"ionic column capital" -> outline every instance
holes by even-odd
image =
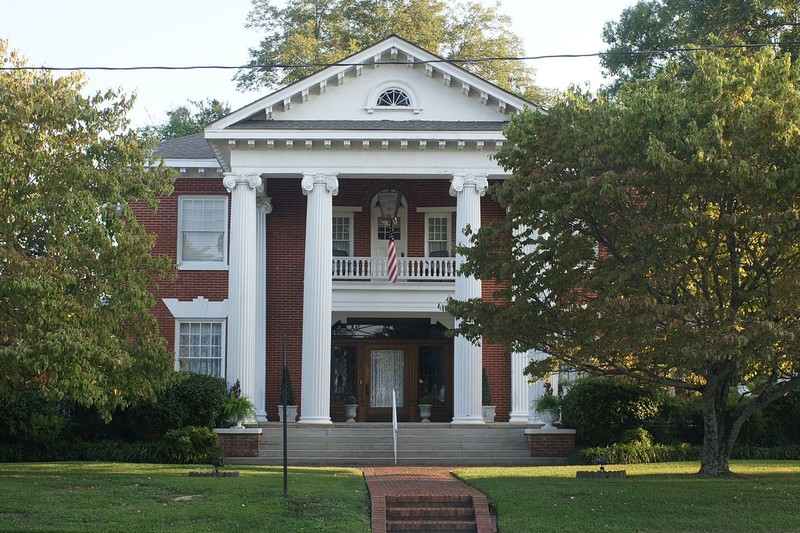
[[[488,185],[488,181],[486,175],[457,174],[452,177],[450,188],[450,196],[456,196],[467,187],[474,187],[480,196],[484,196]]]
[[[273,206],[271,202],[271,197],[261,197],[257,198],[256,205],[258,215],[267,215],[271,213],[273,209]]]
[[[230,193],[239,185],[245,184],[258,192],[263,192],[263,183],[259,174],[250,174],[229,172],[224,174],[223,183],[229,193]]]
[[[338,189],[339,185],[336,173],[327,174],[323,173],[314,173],[312,174],[304,174],[301,184],[304,195],[308,195],[317,186],[324,186],[326,190],[335,196],[338,194]]]

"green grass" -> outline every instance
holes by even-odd
[[[369,532],[368,497],[361,471],[341,468],[293,468],[289,470],[288,499],[283,499],[283,473],[281,467],[225,467],[224,471],[240,471],[240,477],[188,477],[188,471],[210,471],[209,466],[188,466],[115,463],[17,463],[0,465],[0,531],[190,531],[194,533],[214,531]]]
[[[594,466],[509,468],[467,468],[456,471],[459,477],[486,494],[497,514],[499,533],[518,533],[538,531],[800,531],[800,461],[732,461],[731,466],[734,476],[722,480],[697,476],[698,462],[609,466],[608,470],[626,470],[628,477],[623,479],[575,479],[577,470],[597,470]]]

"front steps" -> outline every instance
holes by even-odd
[[[532,458],[525,434],[525,424],[496,423],[477,426],[468,426],[432,423],[401,423],[397,435],[397,465],[529,465],[542,464],[541,458]],[[338,465],[357,466],[394,464],[392,425],[388,423],[337,424],[311,427],[292,424],[288,427],[288,463],[294,465]],[[260,426],[263,430],[258,458],[229,458],[233,463],[244,464],[279,465],[283,463],[282,428],[281,423],[267,423]]]
[[[386,532],[393,532],[409,531],[418,532],[426,532],[443,531],[457,533],[469,533],[478,532],[472,496],[463,495],[437,495],[423,494],[421,495],[406,495],[386,496]]]

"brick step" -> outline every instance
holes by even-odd
[[[385,499],[386,505],[406,505],[423,504],[433,502],[445,505],[472,505],[473,499],[471,495],[458,493],[450,494],[445,494],[441,493],[434,495],[426,493],[421,493],[417,494],[386,494]]]
[[[474,521],[474,511],[472,507],[445,507],[433,506],[430,504],[426,507],[397,507],[387,508],[386,513],[388,520],[420,520],[433,521],[437,520],[458,521]]]
[[[442,520],[428,521],[424,520],[406,521],[402,521],[386,520],[386,532],[400,532],[433,533],[449,532],[450,533],[472,533],[477,532],[477,526],[475,521],[450,521]]]

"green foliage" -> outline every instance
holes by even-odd
[[[487,374],[485,368],[482,371],[482,405],[486,406],[493,405],[493,401],[491,389]]]
[[[165,447],[165,462],[174,463],[207,463],[218,454],[218,437],[211,429],[204,427],[189,426],[184,428],[169,430],[162,440]]]
[[[84,96],[85,80],[80,72],[54,78],[51,73],[34,70],[11,70],[26,63],[0,40],[0,83],[0,238],[0,368],[0,390],[35,390],[48,399],[72,399],[83,405],[95,407],[107,420],[116,408],[141,398],[152,398],[169,374],[174,356],[167,348],[151,310],[155,303],[150,291],[155,281],[168,276],[174,270],[168,259],[151,256],[155,240],[136,221],[131,204],[155,207],[156,197],[171,192],[174,171],[157,166],[146,171],[144,166],[153,148],[140,140],[126,118],[133,101],[112,91]]]
[[[432,396],[428,395],[424,395],[419,399],[419,403],[425,405],[432,404],[433,400]]]
[[[158,441],[171,429],[177,429],[187,426],[202,426],[210,428],[221,425],[224,420],[226,403],[228,399],[227,384],[223,378],[194,373],[174,372],[169,386],[158,393],[155,402],[142,402],[116,414],[112,423],[115,430],[114,437],[130,440]]]
[[[650,445],[640,442],[638,443],[620,443],[609,446],[576,448],[570,458],[570,464],[594,464],[597,457],[605,457],[607,464],[641,464],[686,461],[700,461],[703,454],[703,447],[686,444],[669,445],[659,444]],[[731,459],[748,460],[800,460],[800,445],[790,445],[773,448],[768,448],[752,446],[735,446],[731,454]]]
[[[704,403],[705,473],[725,473],[727,457],[749,415],[800,385],[800,322],[795,295],[800,294],[800,149],[800,88],[795,84],[800,73],[788,57],[766,50],[697,52],[690,55],[695,68],[689,81],[681,79],[679,64],[669,64],[654,78],[623,86],[616,95],[590,95],[574,89],[545,114],[529,111],[514,117],[504,132],[511,143],[495,157],[513,176],[491,191],[508,213],[507,218],[482,226],[464,252],[462,274],[499,282],[496,297],[463,302],[449,301],[445,309],[460,320],[459,334],[510,345],[515,352],[536,349],[551,356],[529,365],[528,371],[538,378],[562,364],[585,372],[621,375],[700,393]],[[754,401],[740,406],[730,421],[725,412],[730,389],[742,383],[750,387]]]
[[[18,395],[4,397],[0,398],[0,442],[17,442],[24,446],[46,446],[60,438],[67,422],[55,403],[46,401],[33,392],[26,392]]]
[[[693,70],[691,59],[685,54],[671,51],[675,48],[740,43],[755,44],[797,40],[800,35],[797,24],[800,13],[800,6],[793,0],[701,0],[642,0],[623,10],[618,20],[605,23],[603,38],[608,45],[607,54],[600,57],[601,65],[620,82],[652,77],[670,60],[682,61],[681,76],[688,77]],[[784,44],[783,49],[796,54],[796,46]],[[636,54],[645,51],[661,51],[651,54]]]
[[[230,105],[226,102],[221,102],[215,99],[208,99],[205,101],[189,100],[189,105],[180,106],[166,112],[168,118],[165,123],[146,127],[143,132],[144,137],[154,137],[161,141],[182,137],[203,132],[205,127],[229,114],[231,110]]]
[[[285,405],[296,405],[295,402],[294,392],[290,374],[288,368],[289,367],[284,366],[282,377],[282,382],[281,386],[282,394],[285,389],[286,401]]]
[[[346,399],[346,403],[351,405],[355,405],[358,404],[358,400],[356,396],[354,395],[348,395]]]
[[[251,48],[249,65],[292,65],[291,67],[242,69],[235,77],[240,89],[272,88],[297,81],[320,69],[322,64],[338,61],[391,35],[398,35],[449,60],[495,57],[519,57],[525,54],[521,37],[510,32],[511,19],[499,11],[499,4],[490,7],[474,1],[462,3],[438,0],[334,0],[323,2],[316,0],[293,0],[278,5],[272,0],[253,0],[246,26],[263,32],[259,46]],[[533,85],[533,70],[520,61],[493,60],[459,65],[466,69],[510,91],[540,102],[545,94]]]
[[[535,407],[536,411],[541,413],[549,411],[556,411],[560,407],[561,403],[560,399],[556,396],[550,391],[544,394],[540,397],[536,399],[535,403]]]
[[[570,464],[594,464],[597,457],[605,457],[607,464],[628,464],[685,461],[700,461],[702,454],[702,447],[685,445],[664,445],[660,444],[650,445],[642,443],[621,443],[608,446],[596,447],[576,448],[570,458]]]
[[[636,444],[649,446],[653,444],[653,437],[646,429],[642,428],[626,429],[622,434],[620,440],[620,444]]]
[[[632,381],[606,377],[591,377],[577,380],[562,400],[562,416],[565,424],[569,427],[576,429],[576,441],[583,444],[594,445],[606,445],[619,442],[625,431],[637,428],[656,417],[663,399],[659,390],[653,387],[647,387]]]

